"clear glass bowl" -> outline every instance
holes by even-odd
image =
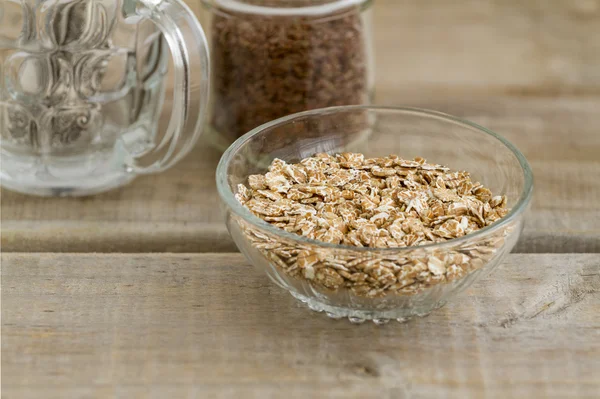
[[[309,111],[284,117],[258,127],[240,138],[225,152],[217,168],[217,185],[224,207],[228,229],[237,246],[253,265],[267,274],[271,280],[316,311],[323,311],[332,318],[348,317],[355,324],[369,319],[379,324],[392,320],[404,321],[414,316],[423,316],[445,304],[448,300],[497,267],[514,246],[522,230],[524,214],[532,197],[533,179],[529,164],[519,150],[501,136],[473,123],[441,113],[417,109],[362,106],[343,106]],[[402,248],[362,248],[331,244],[314,240],[281,230],[256,217],[235,199],[238,183],[246,183],[248,175],[265,172],[274,158],[295,162],[319,152],[335,153],[346,152],[363,152],[368,158],[395,154],[408,160],[418,156],[453,169],[470,171],[473,179],[482,183],[496,195],[506,195],[510,211],[506,217],[474,233],[442,243]],[[320,270],[331,264],[361,264],[368,275],[370,266],[384,262],[424,266],[434,257],[444,262],[446,272],[435,281],[419,282],[419,275],[397,275],[397,281],[416,280],[421,288],[390,292],[378,290],[358,292],[350,288],[328,289],[315,279],[308,280],[294,272],[293,263],[301,250],[302,256],[315,255],[318,260],[314,268]]]

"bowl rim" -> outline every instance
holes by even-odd
[[[437,111],[420,108],[364,105],[350,105],[315,109],[292,114],[279,118],[256,127],[237,139],[223,154],[216,169],[216,178],[217,190],[221,198],[234,213],[248,223],[260,229],[279,237],[304,244],[343,251],[355,251],[371,253],[400,253],[426,249],[429,250],[455,246],[464,243],[483,238],[510,223],[526,210],[532,197],[534,181],[532,171],[528,161],[515,145],[499,134],[468,120]],[[462,237],[448,240],[444,242],[413,246],[389,248],[360,247],[329,243],[313,239],[286,231],[282,229],[275,227],[254,215],[236,199],[234,193],[229,186],[227,176],[227,170],[233,157],[247,142],[267,129],[292,122],[297,119],[309,116],[330,114],[355,110],[382,111],[405,113],[425,117],[432,117],[446,121],[461,124],[475,129],[496,139],[512,152],[520,164],[524,180],[523,189],[516,203],[511,209],[508,214],[497,222]]]

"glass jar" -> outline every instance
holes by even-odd
[[[232,140],[262,124],[286,115],[306,110],[340,105],[367,104],[371,102],[374,77],[371,37],[371,0],[199,0],[201,6],[198,13],[207,36],[211,54],[211,107],[208,118],[211,134],[225,146]]]

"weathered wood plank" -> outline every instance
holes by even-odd
[[[33,398],[96,397],[275,397],[285,392],[287,397],[438,397],[599,397],[600,385],[600,254],[511,255],[499,270],[432,315],[402,325],[394,323],[381,327],[371,324],[355,325],[311,312],[250,267],[240,254],[151,255],[3,254],[2,259],[2,335],[3,397]]]
[[[401,1],[395,0],[376,0],[374,8],[374,35],[376,40],[377,76],[383,86],[416,86],[424,90],[441,88],[527,95],[552,95],[560,93],[583,94],[600,94],[600,88],[600,18],[600,0],[452,0]]]
[[[220,152],[211,148],[205,138],[191,155],[171,170],[161,174],[141,177],[125,188],[100,195],[83,199],[39,198],[2,191],[2,246],[4,251],[54,251],[77,252],[101,251],[140,252],[163,251],[183,252],[234,251],[235,247],[227,235],[218,206],[219,201],[214,182],[214,173]],[[522,241],[516,249],[520,252],[600,252],[600,134],[600,97],[543,98],[493,97],[402,90],[381,88],[377,102],[387,105],[405,105],[437,109],[476,121],[504,135],[516,144],[531,162],[536,178],[535,196]]]
[[[471,119],[499,132],[517,144],[529,159],[536,175],[536,195],[523,238],[515,250],[519,252],[600,252],[600,136],[597,131],[600,121],[600,41],[592,38],[600,36],[600,0],[554,1],[550,7],[544,0],[527,1],[467,0],[454,1],[432,0],[418,3],[378,0],[373,8],[377,85],[376,102],[380,104],[417,106],[441,110]],[[71,252],[104,251],[138,252],[157,251],[197,252],[235,250],[215,209],[219,201],[214,186],[214,171],[220,152],[203,150],[209,139],[205,138],[191,156],[171,170],[159,175],[142,177],[124,189],[86,199],[54,199],[27,197],[2,190],[2,246],[5,251],[62,251]],[[196,13],[205,14],[198,0],[187,0]],[[549,94],[563,97],[534,97]]]

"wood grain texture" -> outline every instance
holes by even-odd
[[[376,50],[378,79],[384,86],[418,86],[425,90],[438,88],[492,91],[499,93],[550,95],[562,93],[600,94],[600,0],[449,0],[410,1],[402,0],[377,0],[374,4],[374,35],[376,39]]]
[[[532,255],[511,255],[497,271],[427,318],[379,327],[372,324],[354,325],[309,311],[251,267],[239,254],[122,255],[82,254],[2,254],[2,398],[128,397],[246,398],[291,397],[377,398],[420,397],[474,397],[598,398],[600,388],[600,254]]]
[[[536,178],[535,196],[525,232],[515,252],[600,252],[600,75],[600,0],[556,0],[549,6],[546,0],[459,0],[450,2],[443,0],[412,1],[376,0],[373,9],[373,24],[376,53],[376,100],[377,104],[415,106],[439,110],[470,119],[496,131],[515,143],[531,162]],[[221,153],[212,146],[212,139],[204,137],[192,154],[174,168],[162,174],[141,177],[125,188],[85,199],[54,199],[25,196],[2,190],[0,199],[2,208],[1,244],[4,251],[119,252],[179,252],[236,251],[217,209],[219,201],[215,188],[214,172]],[[198,0],[187,0],[198,15],[205,14]]]
[[[2,247],[4,251],[40,252],[195,252],[236,251],[227,233],[219,209],[214,176],[220,153],[205,137],[190,155],[172,169],[160,174],[140,177],[127,187],[93,197],[77,199],[59,198],[39,198],[2,191]],[[600,252],[600,134],[600,97],[551,98],[469,95],[464,93],[424,92],[381,87],[377,99],[380,104],[414,106],[436,109],[470,119],[496,131],[515,143],[530,161],[536,178],[535,195],[523,237],[516,252]]]

